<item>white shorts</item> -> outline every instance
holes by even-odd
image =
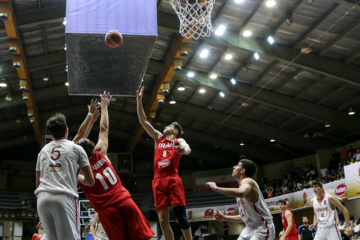
[[[337,225],[335,225],[331,227],[319,227],[316,232],[314,240],[341,240],[341,234]]]
[[[65,194],[56,194],[45,192],[40,192],[37,196],[37,208],[39,217],[43,224],[44,234],[46,240],[81,240],[80,232],[80,228],[78,203],[78,199],[72,196]]]
[[[263,225],[260,225],[254,228],[251,228],[247,226],[244,228],[239,237],[238,240],[273,240],[275,237],[275,227],[273,223],[269,223],[265,221]]]

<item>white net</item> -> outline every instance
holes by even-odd
[[[211,19],[211,14],[215,0],[170,0],[170,3],[174,9],[180,21],[180,27],[179,31],[181,35],[188,39],[192,38],[196,40],[201,37],[208,37],[213,30]]]

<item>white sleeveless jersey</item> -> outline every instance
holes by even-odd
[[[318,222],[318,227],[331,227],[338,223],[338,215],[336,209],[334,210],[331,209],[329,201],[328,194],[325,194],[323,198],[324,199],[318,200],[317,197],[314,197],[313,202],[313,206]]]
[[[96,225],[95,232],[95,237],[100,240],[108,240],[107,234],[106,233],[101,223],[100,222]]]
[[[43,147],[43,148],[38,155],[36,167],[36,171],[40,171],[40,186],[35,190],[35,194],[42,192],[59,193],[63,193],[78,197],[77,186],[77,175],[79,168],[81,168],[90,165],[87,155],[81,146],[77,145],[73,142],[62,138],[63,139],[54,140]]]
[[[273,218],[265,202],[258,185],[253,179],[254,183],[255,183],[259,193],[259,199],[257,203],[253,203],[249,202],[246,198],[237,198],[237,203],[239,210],[239,214],[242,220],[246,225],[247,226],[251,227],[255,227],[265,222],[265,221],[268,223],[272,223],[273,219]]]

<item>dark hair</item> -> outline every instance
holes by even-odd
[[[179,123],[178,122],[174,122],[169,125],[171,125],[175,126],[174,127],[178,132],[176,136],[176,138],[178,138],[182,136],[183,134],[183,130]]]
[[[248,177],[253,177],[256,172],[257,172],[257,168],[256,164],[252,161],[247,159],[242,159],[238,162],[242,164],[242,169],[243,167],[246,171],[245,170],[245,175]]]
[[[93,142],[90,140],[86,138],[82,138],[76,143],[79,145],[84,149],[89,159],[90,158],[91,158],[93,154],[95,146],[94,142]]]
[[[318,181],[314,181],[312,184],[313,187],[315,185],[320,187],[323,188],[323,187],[322,183]]]
[[[302,218],[309,218],[306,216],[302,216]]]
[[[282,204],[286,205],[286,201],[284,200],[279,200],[278,203],[284,203]]]
[[[67,126],[66,119],[64,115],[60,113],[57,113],[47,120],[46,124],[46,128],[51,134],[54,138],[60,138],[65,136],[65,132],[67,128]]]

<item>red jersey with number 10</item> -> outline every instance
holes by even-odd
[[[291,236],[292,235],[296,235],[296,237],[298,233],[297,228],[295,224],[294,217],[294,215],[292,215],[292,224],[293,224],[292,228],[288,234],[287,237]],[[282,215],[282,223],[284,228],[284,232],[286,231],[288,227],[288,223],[286,218],[285,215],[286,211],[288,211],[287,209]]]
[[[127,189],[123,187],[121,181],[109,160],[100,152],[97,152],[89,159],[92,171],[95,181],[95,183],[93,187],[86,186],[80,183],[80,185],[86,197],[90,202],[92,206],[97,211],[103,209],[112,204],[123,201],[127,199],[131,196]]]
[[[180,159],[182,155],[176,153],[174,147],[175,145],[179,145],[178,140],[178,139],[171,140],[167,140],[165,136],[162,137],[158,139],[155,147],[154,160],[154,178],[164,177],[169,176],[174,176],[178,175],[178,168],[180,160]]]

